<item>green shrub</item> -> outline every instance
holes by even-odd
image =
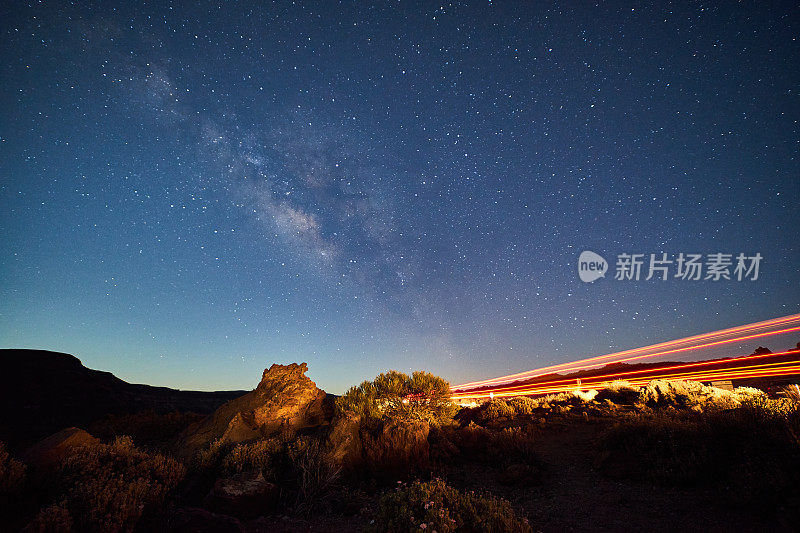
[[[166,497],[181,481],[185,473],[183,465],[174,460],[160,455],[148,454],[135,448],[130,437],[119,437],[111,444],[98,444],[76,448],[60,467],[51,484],[62,493],[61,503],[43,509],[30,527],[44,527],[54,523],[73,524],[75,530],[113,532],[132,531],[147,512],[153,515],[160,513]]]
[[[450,388],[447,381],[427,372],[414,372],[411,376],[395,371],[389,371],[376,377],[374,381],[365,381],[360,385],[351,388],[336,401],[337,411],[342,414],[347,413],[359,416],[366,420],[394,419],[405,420],[418,419],[437,425],[449,423],[458,408],[450,401]]]
[[[456,532],[523,532],[531,530],[526,520],[517,516],[508,501],[503,499],[460,492],[438,479],[428,482],[416,481],[409,485],[402,485],[381,498],[374,526],[376,530],[396,533],[403,532],[436,531],[440,533]]]

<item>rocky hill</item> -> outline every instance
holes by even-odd
[[[159,413],[181,411],[208,414],[226,402],[243,395],[245,391],[204,392],[175,390],[169,388],[127,383],[110,373],[87,368],[74,356],[64,353],[35,350],[5,349],[0,351],[0,401],[3,407],[0,411],[0,439],[13,448],[26,445],[69,426],[86,427],[92,422],[110,414],[118,415],[148,411]]]

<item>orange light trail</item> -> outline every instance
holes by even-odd
[[[619,363],[714,347],[792,332],[800,330],[800,313],[783,317],[670,341],[643,347],[540,368],[506,376],[463,384],[451,388],[453,399],[458,400],[544,394],[574,390],[576,386],[576,379],[560,379],[534,383],[515,383],[558,372],[575,372],[613,363]],[[800,373],[800,361],[776,362],[765,362],[755,365],[739,366],[739,364],[796,353],[800,358],[800,351],[771,354],[750,355],[733,359],[721,359],[672,365],[665,367],[582,377],[582,388],[603,388],[603,383],[616,379],[627,379],[633,386],[644,384],[654,379],[677,379],[712,380],[738,378],[770,377]],[[715,365],[729,367],[734,364],[734,368],[702,368]],[[762,330],[781,327],[773,331]],[[682,373],[675,373],[681,369],[686,371]]]
[[[727,379],[737,379],[763,377],[774,377],[800,374],[800,360],[794,360],[775,363],[768,363],[723,369],[714,369],[691,372],[676,373],[672,371],[685,365],[672,366],[658,369],[666,372],[658,373],[654,370],[647,370],[651,374],[643,377],[625,379],[634,387],[645,385],[654,379],[707,381]],[[479,392],[454,394],[452,398],[456,400],[478,399],[550,394],[575,390],[577,387],[575,379],[568,379],[509,388],[485,390]],[[635,372],[601,375],[582,380],[580,388],[600,390],[606,388],[608,382],[625,377],[629,374],[644,373],[644,371]],[[784,355],[788,352],[769,355]]]
[[[717,365],[722,365],[750,361],[757,359],[770,358],[786,355],[793,352],[776,353],[753,355],[740,357],[733,359],[724,359],[681,364],[665,367],[613,373],[594,376],[581,377],[581,385],[587,387],[618,379],[624,379],[629,382],[637,375],[652,374],[646,377],[645,383],[653,379],[661,379],[657,376],[677,375],[673,373],[664,373],[665,370],[671,372],[675,370]],[[493,392],[495,396],[507,392],[518,394],[533,388],[537,390],[551,386],[565,385],[563,390],[574,390],[576,386],[576,378],[566,378],[557,380],[497,388],[479,392]],[[472,397],[469,392],[453,394],[453,398]]]
[[[620,362],[659,356],[667,354],[724,344],[792,331],[798,328],[745,336],[738,336],[731,339],[698,345],[694,344],[683,348],[670,350],[665,348],[672,348],[685,344],[753,331],[800,322],[800,314],[788,316],[698,335],[638,348],[621,351],[571,362],[552,365],[515,374],[480,381],[465,383],[452,387],[453,390],[462,390],[468,388],[475,388],[488,385],[497,385],[526,379],[560,371],[569,371],[589,368],[614,362]],[[655,349],[660,350],[653,353],[644,353]],[[635,357],[627,358],[628,354]]]

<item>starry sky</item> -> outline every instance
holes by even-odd
[[[430,370],[456,384],[800,312],[798,35],[800,10],[795,3],[608,3],[488,2],[464,3],[390,2],[106,2],[17,2],[3,6],[0,118],[0,346],[65,351],[129,381],[200,390],[253,388],[271,362],[308,361],[310,378],[335,394],[384,370]],[[614,262],[620,253],[719,253],[763,255],[758,280],[614,280]],[[578,279],[577,258],[586,249],[607,258],[611,272],[591,284]]]

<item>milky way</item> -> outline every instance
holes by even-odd
[[[798,249],[798,9],[793,6],[585,6],[513,3],[344,5],[234,3],[146,6],[106,1],[96,7],[29,3],[11,7],[1,23],[4,55],[0,139],[1,256],[0,341],[3,347],[44,348],[74,353],[91,367],[109,370],[131,381],[201,389],[250,388],[270,362],[308,361],[312,378],[333,393],[387,369],[426,369],[460,383],[798,312],[800,305],[800,253]],[[763,255],[758,280],[614,280],[613,269],[618,254],[730,254]],[[584,284],[577,275],[577,256],[588,249],[608,259],[611,271],[602,279]]]

